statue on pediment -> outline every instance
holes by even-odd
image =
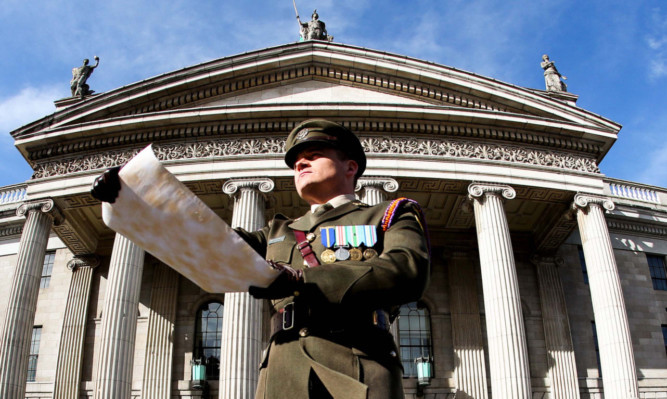
[[[301,21],[297,10],[295,2],[293,1],[294,6],[296,14],[296,17],[300,27],[300,41],[313,40],[333,41],[333,36],[328,35],[326,30],[325,23],[320,20],[316,8],[311,16],[311,20],[305,23]]]
[[[541,67],[544,69],[544,73],[546,88],[547,91],[562,92],[567,92],[567,85],[560,79],[566,80],[567,78],[559,73],[555,65],[554,61],[550,60],[548,55],[544,54],[542,57]]]
[[[96,64],[92,66],[89,65],[89,59],[83,59],[83,66],[72,68],[72,78],[70,82],[71,90],[72,97],[79,96],[82,100],[84,96],[93,94],[94,92],[89,89],[89,85],[86,84],[86,82],[95,69],[99,64],[99,56],[94,56]]]

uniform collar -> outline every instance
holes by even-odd
[[[300,218],[293,221],[289,226],[291,228],[295,230],[308,231],[328,220],[335,219],[341,216],[359,209],[362,204],[358,201],[348,201],[341,205],[331,210],[318,217],[313,216],[310,211]]]
[[[326,202],[336,208],[350,202],[354,201],[356,198],[354,194],[342,194],[331,199]],[[313,204],[310,208],[312,214],[323,204]]]

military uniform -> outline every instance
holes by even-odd
[[[428,282],[429,270],[428,246],[420,211],[417,205],[409,201],[386,202],[373,207],[354,200],[316,217],[310,212],[295,221],[278,215],[265,229],[251,233],[240,230],[239,234],[266,259],[290,265],[294,268],[303,270],[303,282],[297,290],[287,297],[273,300],[272,327],[274,334],[262,362],[257,398],[312,398],[387,399],[403,397],[401,364],[393,338],[388,330],[388,315],[392,308],[420,299]],[[321,238],[335,226],[368,226],[377,233],[373,246],[359,245],[367,256],[357,260],[338,260],[328,264],[322,257],[331,241]],[[316,267],[306,267],[294,234],[295,230],[307,233],[313,252],[321,265]]]

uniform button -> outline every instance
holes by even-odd
[[[306,240],[307,238],[308,242],[311,242],[315,240],[316,236],[315,234],[311,232],[306,235]]]
[[[397,357],[397,353],[396,352],[392,350],[393,351],[390,351],[389,355],[394,358]]]
[[[307,328],[303,328],[299,331],[299,335],[302,337],[307,337],[310,333],[309,329]]]

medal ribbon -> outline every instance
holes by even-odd
[[[321,241],[323,245],[327,248],[331,248],[334,244],[336,240],[336,234],[335,227],[325,227],[320,229],[321,237]]]
[[[342,247],[347,245],[347,237],[346,233],[345,226],[335,226],[336,233],[335,242],[336,246],[338,247]]]

